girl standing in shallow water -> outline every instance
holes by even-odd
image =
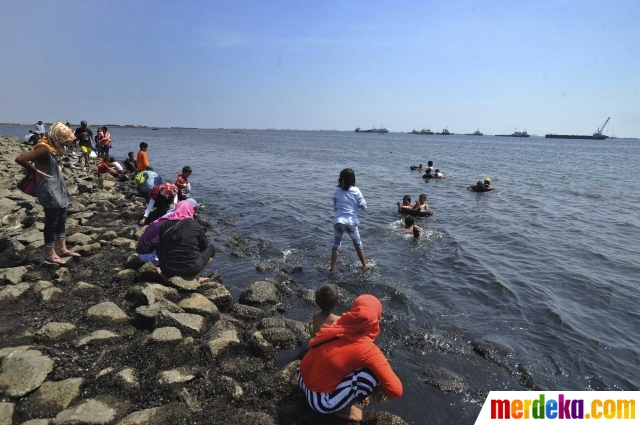
[[[333,204],[335,213],[335,217],[333,221],[334,229],[334,241],[331,258],[331,265],[328,273],[333,273],[337,262],[339,250],[344,231],[350,236],[362,265],[363,270],[367,268],[364,252],[358,229],[358,224],[357,213],[358,207],[365,211],[367,207],[365,199],[359,189],[355,186],[356,182],[354,169],[346,168],[341,171],[337,188],[335,189],[333,197]]]

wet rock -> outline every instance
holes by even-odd
[[[0,350],[0,360],[13,353],[17,352],[21,352],[29,350],[32,347],[28,345],[25,346],[9,347],[8,347],[1,349]]]
[[[114,302],[103,302],[92,307],[88,310],[86,315],[88,319],[103,323],[108,323],[112,324],[126,322],[129,318]]]
[[[290,319],[284,319],[286,327],[292,331],[296,337],[297,342],[299,343],[311,337],[309,330],[308,322],[303,322]]]
[[[315,292],[314,290],[306,289],[299,289],[297,293],[299,299],[303,302],[309,305],[315,305]]]
[[[132,269],[136,270],[140,268],[144,263],[138,256],[137,254],[131,254],[128,258],[124,265],[124,267],[129,268],[127,269]]]
[[[43,302],[47,302],[53,299],[58,296],[62,293],[62,290],[56,287],[52,286],[41,291],[41,295]]]
[[[434,386],[446,392],[455,393],[459,393],[467,389],[468,387],[463,377],[447,369],[434,366],[428,369],[420,378],[423,382]]]
[[[14,352],[5,357],[2,363],[2,372],[0,375],[0,392],[12,397],[20,397],[38,388],[45,381],[46,377],[53,369],[54,362],[39,351],[31,350]]]
[[[0,237],[0,268],[10,268],[17,267],[25,263],[27,259],[27,253],[23,245],[8,235],[4,235]]]
[[[12,425],[13,421],[14,405],[13,403],[4,402],[0,402],[0,425]]]
[[[257,355],[268,361],[275,359],[276,351],[273,345],[266,340],[261,333],[258,331],[253,333],[251,338],[249,342],[249,347],[252,352]]]
[[[162,310],[156,317],[156,326],[167,326],[176,327],[186,334],[196,336],[205,330],[206,321],[204,317],[196,314],[180,313],[172,313],[166,310]]]
[[[281,370],[275,373],[272,378],[275,388],[277,388],[284,393],[290,393],[299,390],[298,375],[300,367],[300,360],[295,360],[291,362]]]
[[[258,321],[266,316],[265,312],[259,308],[241,304],[237,304],[235,307],[234,316],[242,320],[253,321]]]
[[[179,301],[179,295],[177,290],[163,285],[151,283],[147,283],[144,287],[141,292],[146,298],[148,304],[152,304],[158,301],[165,299],[175,302]]]
[[[277,288],[273,283],[266,281],[258,281],[253,283],[252,283],[245,288],[240,295],[239,301],[241,304],[252,305],[262,305],[268,303],[273,304],[277,303],[280,299]]]
[[[225,320],[221,320],[214,325],[213,330],[213,338],[207,343],[211,354],[215,359],[217,357],[230,348],[240,343],[237,332],[232,324]]]
[[[118,272],[115,277],[119,282],[133,282],[133,279],[134,281],[136,275],[136,271],[131,269],[125,269]]]
[[[61,425],[66,424],[70,425],[89,424],[107,424],[115,419],[116,414],[116,410],[105,403],[94,399],[87,399],[74,407],[60,412],[52,422],[53,425]]]
[[[154,303],[147,306],[141,306],[135,309],[136,313],[143,322],[147,323],[150,327],[155,327],[156,318],[160,312],[164,310],[174,313],[183,313],[184,311],[174,303],[168,300],[164,299],[160,299],[159,301]]]
[[[30,283],[23,282],[15,285],[8,285],[1,290],[0,291],[0,301],[8,301],[17,299],[23,295],[27,293],[30,288]]]
[[[177,305],[183,309],[183,310],[189,313],[199,314],[204,316],[208,316],[209,322],[218,320],[220,316],[218,309],[211,301],[201,294],[195,293],[190,296],[190,297],[183,300]]]
[[[477,339],[471,342],[471,345],[473,349],[484,357],[489,360],[494,360],[514,354],[515,350],[500,336],[492,335]]]
[[[86,345],[97,345],[111,342],[116,339],[120,338],[119,334],[106,330],[98,330],[91,333],[80,338],[74,342],[74,346],[79,347]]]
[[[296,337],[292,331],[286,328],[268,328],[261,331],[262,336],[270,343],[277,348],[281,348],[294,347],[297,343]]]
[[[213,282],[206,282],[198,287],[198,292],[202,294],[216,305],[220,311],[229,312],[233,310],[235,305],[235,302],[229,290],[219,283]]]
[[[195,374],[193,374],[189,368],[185,367],[181,367],[174,369],[160,372],[158,379],[159,384],[164,385],[187,382],[195,378]]]
[[[148,341],[161,343],[182,341],[182,335],[179,329],[174,327],[163,327],[155,329],[151,335],[149,336]]]
[[[282,327],[286,327],[286,323],[285,323],[284,319],[273,317],[267,317],[260,320],[259,324],[259,328],[263,329],[272,328]]]
[[[188,291],[195,291],[199,288],[200,284],[198,283],[197,279],[187,279],[177,276],[169,278],[168,282],[170,285],[175,287],[181,290]]]
[[[83,245],[74,247],[74,251],[77,252],[83,256],[89,256],[93,254],[99,250],[101,246],[100,243],[92,243],[94,244]]]
[[[70,293],[74,295],[97,294],[101,293],[103,289],[95,285],[84,282],[79,282],[72,287]]]
[[[130,389],[135,389],[139,388],[139,383],[136,376],[134,368],[125,368],[118,373],[114,378],[114,383],[119,386],[123,388]]]
[[[49,381],[44,383],[37,391],[26,400],[24,410],[29,412],[30,416],[48,417],[52,417],[66,408],[80,396],[82,386],[84,378],[71,378],[62,381],[54,382]]]
[[[76,233],[66,238],[66,242],[69,243],[76,245],[87,245],[91,243],[92,242],[94,238],[91,236],[81,233]]]
[[[136,249],[137,245],[137,243],[131,239],[123,238],[118,237],[110,242],[114,246],[131,249]],[[155,271],[155,267],[154,265],[154,269]]]
[[[156,268],[151,262],[146,262],[137,272],[136,282],[148,282],[163,283],[164,281],[161,275],[157,273]]]
[[[65,338],[71,334],[75,334],[76,326],[70,323],[58,322],[49,322],[36,332],[36,335],[46,340],[57,340]]]
[[[268,263],[261,263],[256,266],[256,271],[259,273],[266,273],[273,270],[278,267],[274,264]]]

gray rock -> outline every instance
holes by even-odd
[[[135,310],[138,315],[144,319],[151,320],[155,320],[157,315],[164,310],[174,313],[183,313],[184,311],[174,303],[165,299],[161,299],[154,303],[147,306],[143,306],[139,307]]]
[[[434,366],[430,368],[421,376],[421,380],[426,383],[434,386],[446,392],[455,393],[459,393],[466,390],[468,386],[461,375],[455,373],[447,369]]]
[[[245,288],[240,295],[240,303],[250,305],[262,305],[267,303],[274,304],[280,301],[280,297],[277,288],[273,283],[266,281],[259,281],[252,283]]]
[[[1,349],[0,350],[0,360],[3,359],[10,354],[14,353],[15,352],[21,352],[29,350],[32,347],[28,345],[25,346],[9,347],[8,347]]]
[[[273,317],[267,317],[260,320],[259,328],[263,329],[274,328],[282,328],[286,327],[286,323],[285,323],[284,319]]]
[[[68,269],[64,267],[59,267],[61,268],[57,269],[54,275],[55,277],[55,281],[58,283],[64,283],[70,281],[72,277],[71,273]]]
[[[205,296],[217,306],[220,311],[229,312],[233,310],[235,305],[235,302],[229,290],[221,284],[216,282],[206,282],[198,287],[198,292]]]
[[[40,292],[43,290],[54,286],[53,283],[49,282],[50,281],[38,280],[32,289],[36,292]]]
[[[158,379],[159,384],[164,385],[187,382],[195,378],[195,374],[193,374],[189,368],[183,367],[174,369],[160,372]]]
[[[274,264],[268,263],[261,263],[256,266],[256,271],[260,273],[265,273],[273,270],[277,268],[278,267]]]
[[[471,343],[472,348],[488,360],[494,360],[514,354],[515,350],[500,336],[494,335],[484,337],[474,340]]]
[[[249,346],[252,351],[264,359],[269,361],[275,359],[276,351],[273,345],[266,340],[261,333],[258,331],[253,333],[251,338],[249,342]]]
[[[27,245],[38,241],[42,241],[44,238],[43,233],[37,230],[38,229],[33,229],[15,237],[15,239],[25,245]]]
[[[228,349],[240,343],[236,329],[234,328],[232,324],[225,320],[221,320],[214,325],[213,332],[213,338],[207,343],[212,356],[215,358],[217,357]]]
[[[14,405],[13,403],[4,402],[0,402],[0,425],[12,425],[13,421]]]
[[[118,234],[114,231],[110,230],[103,233],[100,238],[107,241],[112,241],[117,238],[118,238]]]
[[[27,259],[27,253],[23,245],[8,235],[4,235],[0,237],[0,268],[10,268],[17,267],[25,263]]]
[[[112,239],[111,244],[114,246],[125,248],[134,249],[136,249],[137,245],[137,243],[130,239],[117,237],[119,238]],[[154,269],[155,271],[155,266]]]
[[[94,320],[103,323],[119,323],[129,320],[128,316],[113,302],[104,302],[91,307],[88,311],[86,315],[88,319]]]
[[[86,345],[96,345],[110,342],[121,337],[117,334],[107,330],[98,330],[91,333],[80,338],[74,342],[74,346],[79,347]]]
[[[146,297],[148,304],[152,304],[163,299],[177,302],[179,298],[178,290],[159,284],[151,283],[147,283],[142,290],[142,294]]]
[[[0,291],[0,301],[14,300],[17,299],[27,292],[30,288],[30,283],[23,282],[15,285],[8,285],[1,290]]]
[[[57,382],[46,382],[32,395],[26,400],[25,404],[26,410],[30,412],[32,416],[37,416],[52,417],[66,408],[80,396],[82,386],[84,378],[71,378]]]
[[[161,408],[157,407],[155,408],[145,409],[145,410],[134,412],[130,414],[117,423],[117,425],[149,425],[156,422],[153,422],[154,417],[158,414]]]
[[[33,419],[22,423],[21,425],[49,425],[51,420],[49,419]]]
[[[89,424],[107,424],[115,419],[116,414],[116,410],[103,402],[92,399],[87,399],[74,407],[60,412],[53,421],[53,425],[61,425],[66,424],[70,425]]]
[[[129,268],[127,269],[132,269],[136,270],[140,268],[144,263],[142,260],[140,260],[137,254],[131,254],[128,258],[124,265],[124,267]]]
[[[136,271],[131,269],[125,269],[118,272],[115,277],[119,282],[127,282],[127,281],[131,282],[135,279],[136,273]]]
[[[196,314],[178,313],[172,313],[166,310],[162,310],[156,317],[156,326],[170,326],[179,328],[180,330],[188,335],[192,335],[196,336],[205,330],[206,321],[204,317]]]
[[[169,342],[176,342],[182,340],[182,335],[179,329],[174,327],[164,327],[155,329],[148,339],[149,341],[162,343]]]
[[[156,268],[151,262],[146,262],[137,272],[136,282],[148,282],[163,283],[164,281],[161,275],[157,273]]]
[[[70,323],[56,322],[49,322],[36,332],[36,335],[48,340],[55,340],[63,338],[76,331],[76,326]]]
[[[241,304],[236,304],[235,309],[234,316],[242,320],[253,321],[258,321],[266,316],[265,312],[259,308]]]
[[[298,375],[300,367],[300,360],[295,360],[291,362],[281,370],[272,375],[272,379],[274,382],[274,386],[280,389],[285,392],[290,392],[299,390]]]
[[[290,329],[284,328],[268,328],[261,331],[262,336],[270,343],[277,348],[283,348],[292,347],[296,346],[297,342],[296,338],[294,334]]]
[[[9,283],[15,285],[22,282],[22,277],[27,271],[27,267],[12,267],[8,269],[0,269],[0,283]]]
[[[75,286],[71,288],[70,293],[74,295],[92,294],[96,294],[101,292],[103,289],[95,285],[84,282],[78,282]]]
[[[115,384],[121,387],[128,389],[135,389],[139,388],[139,383],[136,376],[134,368],[126,368],[117,373],[114,379]]]
[[[197,293],[193,293],[190,297],[183,300],[177,305],[183,309],[183,310],[189,313],[199,314],[204,316],[208,316],[210,321],[216,321],[220,316],[217,306],[204,296]]]
[[[179,289],[186,291],[195,291],[199,288],[200,284],[196,279],[186,279],[178,276],[174,276],[168,280],[169,284]]]
[[[298,290],[297,294],[300,300],[309,305],[315,305],[315,291],[310,289],[302,289]]]
[[[384,411],[379,411],[375,413],[375,420],[377,425],[409,425],[404,420],[397,416],[388,412]]]
[[[38,388],[45,381],[46,377],[53,369],[54,362],[39,351],[31,350],[14,352],[5,357],[2,363],[2,372],[0,375],[0,392],[12,397],[20,397]]]
[[[48,302],[62,293],[62,290],[56,287],[50,287],[41,291],[41,295],[42,299],[44,302]]]
[[[91,236],[81,233],[76,233],[66,238],[66,242],[69,243],[76,245],[87,245],[93,242],[94,238]]]
[[[100,249],[101,246],[100,243],[95,243],[91,244],[79,246],[74,247],[75,252],[79,253],[83,256],[89,256],[93,254]]]

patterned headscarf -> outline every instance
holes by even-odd
[[[60,145],[69,140],[75,140],[75,136],[72,130],[64,124],[60,122],[55,122],[50,128],[47,140],[41,139],[39,143],[45,143],[56,156],[62,156],[64,152],[64,148]]]
[[[168,182],[164,182],[166,183],[163,183],[159,191],[160,195],[167,197],[172,197],[178,194],[178,187],[173,184]]]

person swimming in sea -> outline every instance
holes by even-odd
[[[418,239],[423,231],[421,227],[416,225],[414,217],[410,216],[406,216],[404,222],[405,220],[405,232],[408,233],[413,233],[414,238]]]
[[[476,185],[469,186],[467,189],[476,192],[485,192],[494,191],[495,187],[490,187],[491,179],[487,177],[484,181],[485,182],[479,181],[477,181]]]
[[[410,165],[410,170],[415,171],[422,171],[423,169],[423,164],[419,164],[419,166],[416,166],[418,167],[412,165],[411,167]]]

